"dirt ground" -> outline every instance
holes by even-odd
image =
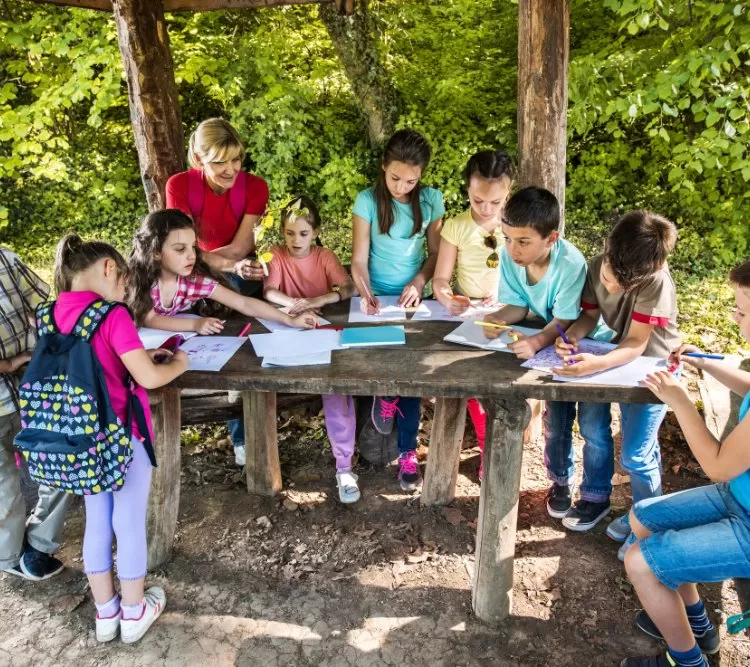
[[[181,507],[173,560],[149,576],[149,582],[164,587],[168,598],[166,612],[140,643],[97,645],[94,634],[94,607],[81,567],[82,505],[69,514],[62,557],[68,568],[60,577],[35,585],[4,574],[0,579],[0,665],[21,665],[243,666],[493,665],[617,665],[626,655],[655,653],[660,644],[639,633],[632,620],[639,604],[602,526],[590,534],[569,533],[545,514],[544,497],[547,484],[539,443],[526,446],[520,503],[512,617],[495,629],[472,617],[470,588],[479,493],[477,474],[479,459],[471,426],[467,428],[455,502],[448,508],[420,507],[419,498],[399,492],[393,468],[358,467],[363,498],[355,506],[343,507],[335,500],[334,469],[320,417],[301,412],[280,415],[280,443],[285,494],[273,499],[248,496],[221,429],[185,432]],[[666,491],[707,483],[690,457],[671,414],[661,431]],[[701,588],[715,624],[740,610],[737,593],[731,582]],[[749,636],[728,637],[723,630],[722,651],[710,663],[724,667],[750,665]],[[630,504],[630,486],[620,475],[613,499],[614,518]],[[428,436],[431,410],[426,403],[423,438]]]

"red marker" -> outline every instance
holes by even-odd
[[[238,337],[244,337],[251,328],[252,324],[251,322],[248,322],[245,326],[240,333]]]

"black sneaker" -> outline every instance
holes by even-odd
[[[667,650],[656,656],[626,658],[620,663],[620,667],[674,667],[676,664],[673,658],[669,656]],[[708,663],[704,655],[703,658],[703,666],[708,667]]]
[[[11,575],[26,579],[27,578],[21,568],[20,563],[12,567],[6,568],[2,571]]]
[[[703,653],[709,655],[716,654],[720,648],[720,635],[717,628],[713,625],[710,629],[699,635],[694,634],[696,642]],[[636,615],[635,620],[636,626],[646,634],[656,639],[663,640],[662,634],[656,626],[645,610],[640,610]]]
[[[549,489],[546,498],[546,505],[549,516],[556,519],[563,519],[571,508],[571,488],[567,485],[562,486],[554,481],[552,485]]]
[[[567,513],[562,521],[562,525],[570,530],[578,532],[585,532],[592,528],[610,512],[610,505],[609,501],[601,502],[595,502],[583,500],[579,500]]]
[[[375,397],[373,402],[371,415],[373,424],[378,432],[384,435],[389,435],[393,430],[394,425],[397,413],[403,415],[398,407],[399,397]]]
[[[51,555],[36,549],[28,544],[20,560],[19,566],[25,578],[34,581],[40,581],[48,579],[60,573],[64,568],[63,563],[59,560]]]

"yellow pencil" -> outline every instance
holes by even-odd
[[[512,327],[508,325],[497,324],[495,323],[477,320],[475,320],[474,323],[476,325],[488,328],[507,329],[511,329]]]

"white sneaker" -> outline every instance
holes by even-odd
[[[246,462],[245,453],[245,445],[241,446],[235,446],[234,449],[235,459],[235,463],[237,466],[244,467]]]
[[[118,610],[118,613],[111,617],[107,618],[101,618],[97,612],[96,617],[96,639],[100,642],[108,642],[116,638],[120,631],[121,614]]]
[[[341,471],[336,473],[336,478],[340,502],[344,504],[350,504],[356,502],[360,499],[360,491],[357,484],[358,476],[348,471]]]
[[[133,643],[139,640],[147,631],[157,618],[161,615],[166,603],[166,597],[164,591],[158,587],[151,587],[145,592],[144,599],[145,604],[143,612],[140,618],[130,620],[122,619],[120,623],[120,630],[123,643]]]

